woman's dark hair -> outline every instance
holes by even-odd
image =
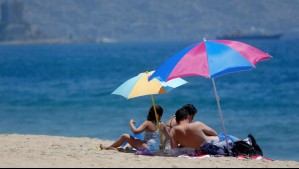
[[[187,119],[188,115],[188,113],[186,109],[182,107],[183,108],[178,109],[175,114],[176,120],[177,122]]]
[[[197,109],[193,106],[195,105],[189,104],[185,104],[182,108],[186,109],[186,111],[187,111],[189,115],[195,115],[197,113]]]
[[[154,107],[152,106],[151,106],[148,113],[147,120],[152,121],[156,121],[155,112]],[[163,108],[161,106],[157,105],[155,106],[157,113],[159,117],[159,122],[163,114]]]

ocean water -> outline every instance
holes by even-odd
[[[112,140],[117,139],[121,134],[130,132],[129,120],[134,119],[140,123],[146,118],[147,112],[152,103],[149,95],[128,100],[120,96],[111,94],[120,84],[141,72],[153,70],[178,51],[192,44],[188,42],[153,42],[151,43],[123,43],[101,44],[45,45],[26,45],[0,46],[0,134],[26,134],[49,135],[73,137],[87,137]],[[265,156],[277,160],[292,160],[299,161],[299,95],[299,40],[273,40],[243,41],[270,54],[273,58],[258,63],[254,69],[225,75],[215,79],[227,133],[245,139],[249,133],[253,135],[262,149]],[[211,79],[200,77],[186,77],[188,84],[175,89],[164,95],[155,95],[155,102],[164,108],[164,114],[162,120],[166,121],[179,108],[184,104],[191,103],[197,107],[198,113],[195,119],[202,121],[220,133],[223,132],[215,98]]]

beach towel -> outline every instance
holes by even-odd
[[[190,154],[184,154],[177,156],[180,158],[198,159],[207,158],[217,158],[221,157],[226,158],[231,156],[217,155],[213,155],[198,153],[192,153]],[[267,160],[274,161],[273,159],[263,156],[254,156],[250,157],[242,155],[235,156],[236,159],[243,159],[260,160]]]
[[[153,156],[154,154],[154,152],[150,150],[145,148],[140,148],[142,149],[139,149],[133,154],[138,155],[146,155]]]
[[[198,151],[194,151],[194,152],[187,153],[179,155],[178,157],[183,158],[195,159],[208,158],[212,157],[216,158],[223,157],[234,157],[238,159],[244,159],[261,160],[266,160],[275,161],[272,159],[261,155],[253,156],[250,157],[245,155],[230,156],[220,155],[216,155],[204,154]]]

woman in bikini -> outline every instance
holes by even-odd
[[[155,108],[157,112],[159,121],[159,125],[158,125],[157,125],[154,108],[152,105],[148,113],[147,120],[142,123],[137,129],[135,126],[135,122],[132,118],[129,123],[131,129],[134,134],[138,134],[144,132],[144,136],[143,140],[138,139],[133,137],[128,134],[124,134],[117,140],[112,144],[109,146],[105,146],[101,144],[99,148],[107,150],[115,149],[119,151],[124,151],[126,150],[120,146],[125,142],[129,143],[128,144],[127,147],[131,148],[140,149],[148,149],[152,151],[154,151],[160,147],[160,136],[161,130],[165,134],[166,128],[165,123],[164,123],[160,121],[162,117],[163,113],[163,108],[160,106],[156,105]],[[161,127],[157,129],[157,126]]]

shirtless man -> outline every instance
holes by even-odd
[[[215,140],[215,141],[219,141],[219,139],[217,135],[217,132],[203,123],[198,121],[191,123],[190,122],[186,109],[182,108],[178,110],[177,111],[175,115],[176,117],[176,121],[178,125],[172,128],[170,132],[171,142],[171,147],[172,149],[180,147],[187,147],[194,148],[198,150],[202,144],[206,141]]]
[[[166,131],[165,138],[165,142],[164,140],[165,145],[165,149],[171,149],[170,140],[170,132],[173,127],[178,125],[176,121],[176,117],[174,114],[166,123],[166,128],[165,133]],[[181,107],[183,108],[187,111],[188,115],[187,117],[190,122],[192,121],[197,113],[197,110],[194,105],[190,104],[185,104],[185,105]]]

